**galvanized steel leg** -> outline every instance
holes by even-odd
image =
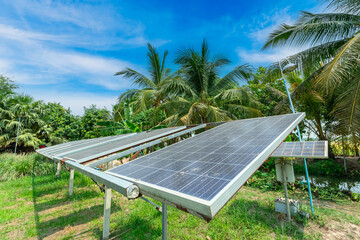
[[[69,195],[71,198],[73,191],[74,175],[74,169],[72,169],[70,170],[70,174],[69,189]]]
[[[111,189],[107,187],[105,187],[105,191],[104,208],[103,227],[103,239],[105,240],[109,239],[110,223],[111,204]]]
[[[59,177],[60,175],[61,168],[61,164],[59,161],[57,164],[57,169],[56,176]]]
[[[167,205],[166,203],[162,203],[162,240],[166,240],[167,238]]]
[[[285,170],[285,162],[282,162],[282,172],[283,182],[284,188],[285,198],[287,213],[288,220],[290,221],[291,219],[290,207],[289,202],[287,187],[286,175]]]

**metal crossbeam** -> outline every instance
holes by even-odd
[[[89,177],[120,193],[127,197],[128,198],[137,198],[139,195],[139,188],[134,184],[130,182],[110,175],[91,168],[72,161],[66,161],[65,163],[68,167],[72,168]]]

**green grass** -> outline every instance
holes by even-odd
[[[45,238],[56,239],[99,239],[102,234],[103,196],[97,187],[90,179],[83,175],[75,173],[74,192],[73,198],[68,196],[68,186],[69,172],[63,172],[58,179],[54,175],[38,176],[28,176],[20,179],[2,182],[0,184],[0,233],[1,239],[41,239]],[[338,229],[345,229],[348,224],[353,224],[358,227],[356,231],[360,231],[360,203],[343,200],[339,201],[316,202],[316,217],[306,220],[296,217],[291,223],[287,222],[285,216],[274,212],[274,198],[281,196],[281,192],[263,191],[249,187],[244,187],[237,193],[209,224],[196,217],[171,207],[168,208],[168,239],[303,239],[321,239],[327,230],[341,231]],[[113,191],[111,214],[111,237],[115,239],[161,239],[161,213],[155,210],[151,205],[140,199],[131,201]],[[309,211],[305,192],[292,193],[291,197],[301,200],[304,210]]]

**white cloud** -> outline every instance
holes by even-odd
[[[271,16],[264,16],[264,18],[258,23],[260,27],[254,28],[252,29],[255,29],[248,34],[250,38],[258,43],[263,44],[269,36],[271,32],[275,30],[279,25],[284,23],[288,24],[292,24],[295,20],[289,13],[289,7],[288,7],[276,12]]]
[[[0,24],[0,35],[1,37],[24,42],[27,42],[31,40],[35,40],[54,41],[59,41],[61,37],[61,36],[52,35],[28,31],[25,31],[8,25]]]
[[[260,50],[265,43],[271,33],[281,24],[293,24],[296,20],[295,16],[291,16],[289,12],[290,8],[286,7],[270,16],[265,14],[262,19],[258,20],[254,26],[259,26],[257,27],[253,27],[251,32],[247,35],[253,42],[253,49],[245,49],[241,47],[237,47],[236,51],[239,57],[242,62],[246,62],[252,64],[266,64],[276,62],[287,57],[297,53],[304,49],[296,48],[289,48],[285,47],[271,50],[262,51]]]
[[[11,63],[3,59],[0,59],[0,73],[4,73],[10,69],[11,67]]]
[[[43,0],[13,0],[6,3],[16,9],[20,16],[33,16],[45,21],[62,22],[69,23],[84,28],[90,29],[96,31],[100,31],[113,26],[114,20],[111,16],[117,15],[114,9],[107,8],[105,9],[100,6],[93,6],[92,4],[80,3],[70,3],[72,2],[63,3],[59,1]],[[118,27],[132,34],[138,31],[142,31],[143,26],[137,22],[122,18],[118,14],[117,19]]]
[[[112,76],[117,72],[127,67],[131,67],[133,68],[140,69],[140,67],[136,66],[132,63],[120,60],[85,54],[81,54],[73,52],[62,53],[62,52],[51,51],[45,50],[42,56],[42,60],[47,62],[47,64],[51,66],[60,73],[70,76],[79,76],[86,77],[86,82],[91,84],[98,85],[102,86],[108,89],[115,90],[119,90],[129,88],[131,84],[129,80],[122,78],[118,76]]]
[[[70,108],[73,114],[78,115],[82,115],[84,112],[84,106],[88,107],[93,104],[100,108],[104,107],[109,110],[112,110],[112,106],[116,103],[118,96],[115,95],[111,96],[85,92],[61,92],[56,90],[50,89],[46,90],[35,90],[35,91],[27,89],[26,93],[31,95],[37,100],[42,100],[45,102],[54,102],[59,103],[66,108]]]
[[[138,70],[142,68],[127,61],[89,54],[81,53],[57,46],[47,45],[42,40],[49,40],[58,39],[56,36],[21,30],[13,27],[0,24],[0,44],[7,47],[0,47],[0,53],[3,57],[0,62],[1,72],[14,78],[17,83],[34,85],[51,84],[64,82],[74,78],[81,79],[85,83],[97,85],[113,90],[119,90],[128,88],[132,85],[127,79],[113,76],[116,72],[126,67],[130,67]]]
[[[301,49],[291,48],[292,49],[284,48],[275,50],[267,51],[262,52],[258,50],[247,50],[239,48],[236,51],[240,59],[244,62],[250,63],[251,64],[255,64],[270,63],[280,61],[280,60],[297,53],[301,51]]]

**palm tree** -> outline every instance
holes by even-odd
[[[360,132],[360,38],[360,0],[326,0],[328,3],[327,9],[331,9],[335,12],[317,14],[313,14],[308,12],[303,12],[295,24],[291,25],[283,24],[279,28],[272,32],[268,40],[263,49],[282,46],[292,46],[311,47],[299,53],[289,57],[283,63],[289,60],[298,64],[306,76],[312,76],[310,80],[314,81],[324,97],[333,99],[333,103],[331,115],[339,124],[338,126],[347,132]]]
[[[299,71],[295,71],[287,74],[286,79],[290,86],[291,97],[295,106],[297,110],[302,112],[306,112],[306,118],[303,122],[308,129],[314,133],[315,133],[319,140],[327,140],[328,136],[327,134],[330,129],[331,121],[333,119],[329,119],[329,111],[331,103],[329,103],[330,98],[323,98],[316,89],[314,81],[310,81],[317,76],[315,74],[306,79],[302,75]],[[289,101],[287,95],[283,94],[282,96],[283,100],[277,105],[275,109],[277,113],[291,112]]]
[[[248,91],[244,87],[240,87],[238,81],[248,79],[251,75],[251,71],[249,65],[242,65],[237,67],[222,78],[219,77],[221,67],[231,63],[227,58],[219,57],[211,58],[209,48],[205,39],[202,44],[201,51],[199,52],[192,48],[183,49],[178,52],[175,61],[181,68],[178,72],[179,77],[177,80],[177,84],[172,86],[169,92],[173,93],[171,101],[162,104],[154,111],[164,110],[169,117],[164,122],[175,125],[184,124],[201,123],[217,121],[224,121],[236,118],[242,115],[261,115],[260,111],[256,109],[256,102]]]
[[[171,74],[171,70],[165,66],[166,58],[168,54],[168,50],[164,52],[162,59],[160,58],[159,54],[153,46],[148,42],[148,54],[147,52],[148,60],[148,73],[149,77],[146,76],[133,69],[129,68],[118,72],[114,75],[121,76],[133,80],[133,84],[138,85],[142,89],[129,89],[119,97],[119,103],[131,100],[135,114],[141,111],[146,110],[150,108],[157,107],[166,101],[168,97],[168,90],[174,85],[176,85],[176,81],[173,80],[176,78],[176,73]]]
[[[51,138],[52,129],[43,121],[43,117],[46,113],[46,109],[42,101],[36,101],[31,97],[27,95],[11,95],[2,99],[0,106],[0,144],[4,147],[12,147],[15,145],[17,130],[19,123],[19,117],[21,117],[18,140],[18,146],[25,148],[34,149],[43,141],[40,139]]]

